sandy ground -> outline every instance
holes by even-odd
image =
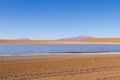
[[[83,40],[0,40],[0,44],[8,44],[6,45],[11,44],[36,44],[34,45],[45,44],[43,45],[48,44],[46,45],[50,44],[54,45],[55,44],[76,44],[74,45],[79,44],[120,44],[120,38],[93,38],[95,39]]]
[[[0,80],[120,80],[120,56],[119,54],[115,54],[107,55],[109,54],[99,55],[91,55],[73,54],[69,54],[71,55],[65,54],[59,54],[55,55],[51,54],[45,54],[47,55],[43,55],[19,56],[14,56],[4,57],[0,57]]]

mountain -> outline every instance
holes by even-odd
[[[81,36],[67,38],[59,39],[60,40],[84,40],[93,39],[93,37],[83,35],[79,35]]]
[[[18,38],[20,39],[16,39],[19,40],[31,40],[28,38]]]

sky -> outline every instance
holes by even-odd
[[[72,37],[81,35],[85,35],[95,37],[102,37],[100,38],[109,37],[120,37],[120,0],[0,0],[0,39],[16,39],[25,37],[26,38],[35,39],[39,40],[40,39],[44,40],[47,39],[47,40],[64,38],[68,37]]]

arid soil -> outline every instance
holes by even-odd
[[[117,55],[96,55],[88,56],[90,55],[84,56],[80,56],[74,55],[74,57],[67,55],[69,57],[59,57],[62,55],[56,55],[59,56],[55,58],[51,57],[49,59],[48,55],[44,55],[44,58],[37,57],[37,58],[32,59],[32,55],[30,59],[29,58],[25,57],[23,57],[28,59],[21,60],[19,57],[19,59],[15,59],[15,56],[13,60],[10,60],[10,56],[8,60],[7,61],[7,57],[4,57],[0,58],[0,80],[120,80],[120,55],[116,54]]]
[[[92,38],[94,39],[84,40],[0,40],[0,44],[38,44],[36,45],[43,44],[99,44],[97,43],[102,44],[120,44],[120,38]]]

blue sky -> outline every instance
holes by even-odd
[[[77,36],[82,35],[86,35],[96,37],[120,37],[120,0],[0,0],[0,39],[15,39],[25,37],[32,39],[57,39],[61,38]]]

